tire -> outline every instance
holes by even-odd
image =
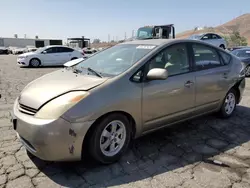
[[[237,91],[236,93],[235,89],[231,89],[227,94],[225,98],[224,99],[223,103],[219,112],[220,117],[225,118],[229,118],[234,112],[236,108],[237,98]]]
[[[79,59],[77,57],[73,57],[73,58],[70,59],[72,60]]]
[[[115,162],[118,161],[123,154],[127,149],[129,145],[131,138],[131,126],[128,119],[123,115],[118,113],[114,113],[107,116],[100,121],[96,124],[95,128],[90,137],[89,144],[88,146],[90,154],[94,159],[103,164],[110,164]],[[112,127],[116,127],[118,131],[112,133]],[[112,151],[111,152],[112,146],[117,148]],[[117,143],[119,137],[120,145]],[[115,125],[117,126],[112,126],[111,123]]]
[[[248,65],[245,69],[245,76],[248,77],[250,76],[250,65]]]
[[[36,58],[32,58],[29,63],[29,66],[32,67],[39,67],[41,65],[41,61],[40,60]]]
[[[222,43],[219,47],[225,50],[225,47]]]

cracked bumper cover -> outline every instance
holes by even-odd
[[[18,111],[17,106],[17,102],[15,102],[13,111],[12,115],[12,119],[15,119],[17,136],[28,151],[39,158],[48,161],[76,161],[81,160],[82,152],[82,144],[85,136],[90,126],[92,125],[93,121],[76,123],[71,123],[62,118],[59,118],[55,120],[47,120],[35,118],[34,116],[27,115]],[[73,130],[74,134],[71,134]]]

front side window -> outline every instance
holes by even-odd
[[[207,34],[203,36],[202,39],[203,40],[207,40],[212,39],[211,35],[209,34]]]
[[[220,61],[220,57],[216,50],[214,48],[210,47],[200,44],[193,44],[192,46],[194,54],[194,58],[195,66],[197,70],[203,70],[218,67],[222,65]]]
[[[176,44],[169,47],[168,47],[156,55],[149,63],[149,70],[153,69],[154,68],[163,68],[167,69],[169,77],[170,76],[172,76],[189,72],[190,68],[188,56],[187,49],[185,44]]]
[[[58,52],[57,47],[53,47],[49,48],[43,51],[46,51],[46,53],[57,53]]]
[[[120,74],[125,71],[137,62],[157,46],[151,45],[129,44],[120,44],[122,45],[117,45],[100,52],[83,61],[78,64],[77,64],[75,68],[81,71],[82,70],[88,68],[90,68],[103,75],[111,76],[115,76]]]

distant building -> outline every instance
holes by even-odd
[[[38,47],[36,48],[43,47],[49,45],[62,45],[63,43],[63,41],[58,39],[39,39],[21,38],[4,38],[0,37],[0,46],[10,47],[10,46],[14,47],[18,47],[23,48],[27,46],[33,46]]]

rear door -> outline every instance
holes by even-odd
[[[73,57],[72,55],[74,50],[70,48],[64,47],[58,47],[59,51],[58,49],[59,55],[58,64],[61,65],[67,62],[68,61],[70,61]]]
[[[195,74],[195,80],[196,86],[195,84],[196,95],[195,99],[196,113],[205,113],[214,109],[217,108],[220,102],[224,97],[228,89],[230,82],[228,76],[230,69],[229,64],[231,56],[227,54],[210,46],[202,44],[194,43],[190,43],[190,46],[193,51],[194,56],[193,57],[194,66]]]

